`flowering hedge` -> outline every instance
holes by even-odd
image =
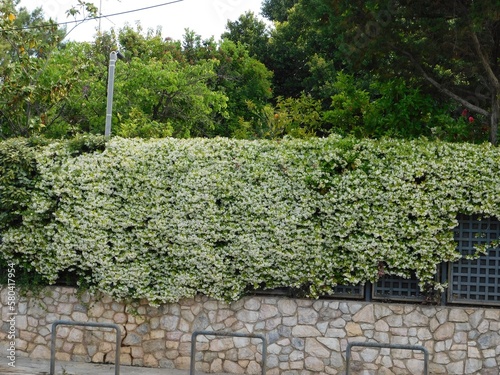
[[[23,221],[11,221],[1,227],[0,255],[27,268],[31,268],[53,283],[63,272],[72,271],[87,285],[120,298],[147,298],[153,303],[173,301],[199,293],[226,300],[236,300],[250,288],[306,287],[311,296],[331,293],[335,284],[355,284],[378,279],[382,265],[385,273],[407,277],[415,273],[423,286],[441,287],[433,281],[438,263],[458,259],[452,232],[458,212],[500,217],[500,150],[490,145],[452,144],[426,141],[360,140],[333,136],[327,139],[268,141],[242,141],[230,139],[187,139],[135,140],[114,138],[104,148],[76,154],[66,143],[56,143],[29,149],[36,166],[29,186],[29,199],[17,213]],[[0,156],[10,144],[2,141]],[[12,179],[0,185],[4,191]]]

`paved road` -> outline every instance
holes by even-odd
[[[49,360],[37,360],[20,357],[16,357],[16,368],[9,367],[5,361],[0,361],[0,375],[49,375],[50,365]],[[56,361],[56,375],[115,375],[114,365],[93,364],[77,362],[68,362]],[[161,368],[153,368],[125,366],[120,366],[120,375],[189,375],[189,371]],[[230,375],[228,374],[220,374],[223,375]]]

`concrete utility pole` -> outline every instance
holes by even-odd
[[[111,130],[112,112],[113,101],[114,81],[115,67],[117,59],[124,59],[124,57],[121,53],[113,50],[110,54],[109,68],[108,73],[108,78],[107,101],[106,117],[105,130],[105,137],[109,138],[111,134]]]

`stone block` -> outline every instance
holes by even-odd
[[[452,362],[445,366],[448,374],[464,374],[464,362],[466,361],[458,361],[456,362]]]
[[[79,329],[75,328],[72,328],[68,336],[67,341],[73,343],[81,343],[83,340],[83,331]]]
[[[157,339],[158,340],[153,340],[143,341],[143,348],[145,353],[151,353],[163,350],[165,350],[165,342],[166,341]]]
[[[122,344],[127,346],[140,345],[142,341],[142,336],[135,333],[128,333],[124,339],[123,338]]]
[[[347,333],[347,335],[351,337],[362,336],[363,334],[363,332],[360,325],[358,323],[352,322],[348,322],[346,325],[345,329]]]
[[[50,354],[51,356],[50,350],[47,346],[43,345],[37,345],[31,353],[29,357],[35,359],[50,359]]]
[[[319,358],[327,358],[329,357],[331,352],[327,349],[315,338],[307,338],[306,340],[305,347],[305,351],[307,355]]]
[[[478,374],[482,368],[483,367],[483,363],[481,360],[477,359],[472,359],[470,358],[466,360],[465,365],[465,374]]]
[[[434,331],[434,336],[435,340],[444,340],[452,338],[455,332],[455,327],[453,323],[447,322],[437,328],[435,332]]]
[[[304,308],[300,307],[302,308],[298,308],[298,323],[300,324],[304,324],[308,325],[308,324],[312,325],[317,323],[319,315],[314,309],[308,308]]]
[[[236,312],[236,318],[240,321],[244,323],[254,323],[259,321],[259,312],[257,311],[243,310]]]
[[[151,354],[148,353],[144,355],[143,361],[143,365],[147,367],[158,367],[159,363],[157,359]]]
[[[353,322],[360,323],[375,323],[375,321],[374,308],[372,304],[369,304],[360,309],[352,318]]]
[[[113,318],[113,322],[117,324],[125,324],[128,322],[128,318],[126,314],[122,312],[118,312],[114,314]]]
[[[305,360],[304,365],[305,369],[309,370],[313,372],[320,372],[324,371],[325,367],[325,366],[322,360],[318,358],[314,357],[307,357]]]
[[[278,308],[282,315],[284,316],[288,316],[295,315],[297,311],[297,304],[294,300],[288,299],[280,299],[278,302]]]
[[[298,325],[292,328],[292,335],[295,337],[300,337],[298,338],[307,337],[314,337],[321,336],[320,332],[315,327],[306,325]]]
[[[277,307],[273,305],[265,304],[261,306],[260,313],[260,319],[268,319],[277,316],[279,313],[279,311]]]
[[[161,329],[163,329],[169,331],[175,331],[179,322],[180,318],[176,316],[171,315],[167,315],[160,318],[160,323]]]

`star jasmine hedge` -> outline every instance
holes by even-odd
[[[100,138],[85,138],[78,141],[34,145],[23,138],[0,143],[1,240],[0,251],[1,256],[43,276],[51,284],[66,272],[72,272],[86,285],[121,299],[147,298],[152,303],[171,302],[200,293],[227,301],[236,300],[251,289],[285,287],[305,288],[310,296],[329,294],[336,284],[355,284],[377,279],[383,273],[408,277],[415,273],[422,289],[442,287],[435,280],[437,264],[458,259],[453,236],[458,212],[500,217],[500,150],[490,145],[454,144],[427,141],[361,140],[333,136],[325,139],[268,141],[242,141],[231,139],[186,139],[137,140],[114,138],[106,143]]]

